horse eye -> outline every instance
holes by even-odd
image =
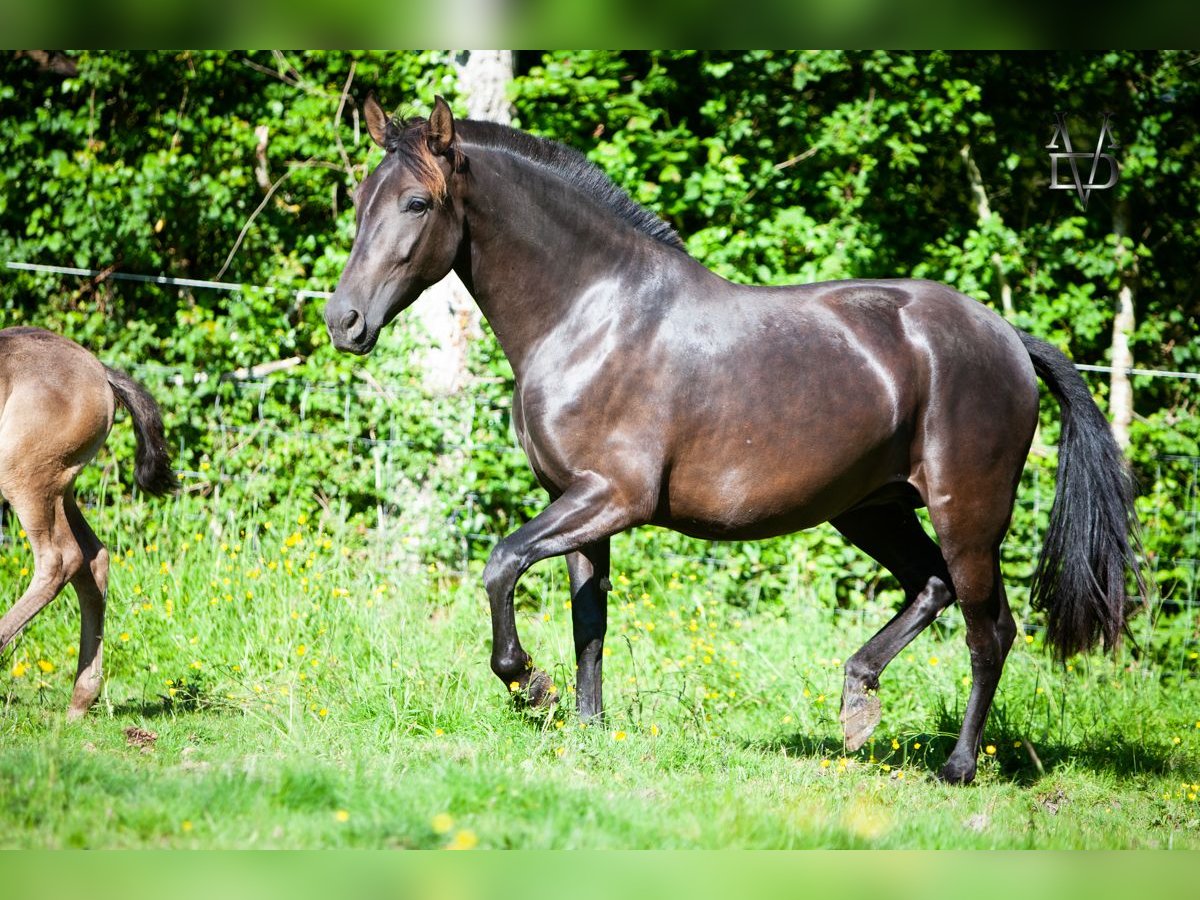
[[[414,213],[422,213],[430,206],[426,200],[419,198],[411,198],[407,205],[407,211]]]

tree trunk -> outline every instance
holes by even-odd
[[[992,212],[980,171],[970,152],[970,145],[966,144],[961,148],[960,153],[964,160],[972,193],[977,219],[982,228],[994,215],[1000,221],[999,214]],[[1011,319],[1013,314],[1012,290],[1005,273],[1002,257],[998,251],[992,251],[991,260],[996,274],[1002,311],[1005,318]]]
[[[1135,285],[1138,272],[1137,257],[1125,247],[1123,242],[1129,231],[1129,199],[1123,198],[1117,201],[1114,213],[1114,232],[1118,240],[1116,251],[1118,287],[1113,325],[1111,356],[1113,369],[1110,382],[1110,416],[1115,437],[1123,450],[1128,450],[1130,443],[1130,428],[1133,418],[1133,393],[1129,370],[1134,366],[1130,340],[1136,326],[1135,303]]]
[[[449,394],[461,389],[467,378],[467,354],[470,341],[480,336],[478,308],[455,273],[451,272],[445,279],[429,288],[413,305],[412,310],[424,327],[431,342],[422,359],[425,386],[438,393]],[[511,107],[507,98],[507,87],[513,76],[513,51],[496,51],[468,51],[457,58],[459,83],[465,97],[469,118],[486,120],[507,124],[511,121]]]

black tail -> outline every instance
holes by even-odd
[[[174,492],[178,487],[178,482],[171,464],[170,454],[166,444],[161,413],[158,405],[153,396],[136,381],[124,373],[106,366],[108,380],[117,400],[130,414],[136,435],[135,476],[138,485],[146,492],[158,496]]]
[[[1019,334],[1037,373],[1060,404],[1062,413],[1056,492],[1043,548],[1036,567],[1031,591],[1035,607],[1047,611],[1049,643],[1061,659],[1091,648],[1102,637],[1107,650],[1119,641],[1125,620],[1127,569],[1133,572],[1139,596],[1144,599],[1146,590],[1137,555],[1139,548],[1133,502],[1133,484],[1125,460],[1106,420],[1072,362],[1054,347],[1025,333]]]

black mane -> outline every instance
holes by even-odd
[[[644,234],[668,246],[686,253],[684,243],[672,227],[653,213],[638,204],[597,166],[575,149],[510,127],[491,122],[472,120],[459,120],[456,124],[460,140],[513,154],[547,169],[576,186]]]

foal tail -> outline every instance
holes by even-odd
[[[1107,650],[1119,641],[1125,620],[1127,567],[1134,575],[1138,595],[1144,599],[1146,588],[1137,557],[1139,546],[1133,502],[1133,481],[1107,421],[1071,361],[1051,345],[1019,331],[1036,373],[1060,403],[1062,420],[1057,475],[1057,489],[1042,551],[1033,577],[1032,592],[1034,607],[1048,612],[1048,641],[1060,659],[1091,648],[1101,637]]]
[[[138,485],[148,493],[159,496],[174,492],[178,487],[178,482],[171,464],[170,454],[165,439],[161,411],[154,397],[141,385],[129,376],[105,365],[108,382],[117,400],[130,414],[136,435],[135,478]]]

